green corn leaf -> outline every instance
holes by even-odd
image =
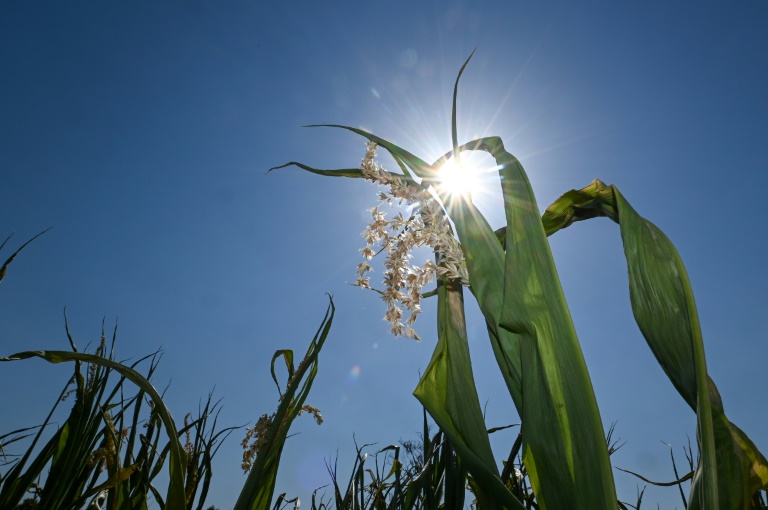
[[[311,125],[306,127],[330,127],[344,129],[353,132],[362,136],[384,148],[389,152],[403,171],[406,178],[413,183],[411,172],[422,178],[434,178],[439,167],[435,168],[425,162],[425,161],[402,148],[386,140],[361,129],[341,125],[329,124],[320,124],[318,125]]]
[[[0,267],[0,282],[4,278],[7,272],[7,268],[20,252],[28,245],[33,241],[44,234],[49,231],[52,227],[39,233],[27,241],[10,256]],[[0,245],[0,249],[2,249],[13,234],[10,234]]]
[[[186,509],[184,487],[184,481],[186,466],[186,458],[183,447],[179,441],[174,421],[157,390],[137,371],[113,360],[92,354],[63,351],[27,351],[7,357],[0,357],[0,361],[13,361],[37,357],[41,358],[51,363],[72,362],[85,362],[117,371],[148,394],[153,401],[168,434],[170,447],[169,482],[166,505],[166,510],[181,510]]]
[[[493,351],[509,392],[520,416],[522,412],[520,346],[518,337],[499,327],[504,293],[503,279],[504,269],[504,248],[485,218],[475,206],[469,196],[455,196],[444,192],[437,181],[434,187],[455,227],[458,238],[461,242],[469,277],[471,291],[477,300],[485,319]],[[471,53],[458,73],[454,86],[452,110],[452,150],[438,159],[431,167],[439,169],[452,156],[460,167],[460,153],[466,150],[486,150],[486,143],[493,143],[493,138],[485,138],[474,140],[461,146],[458,145],[457,123],[457,102],[459,81],[472,56]]]
[[[380,145],[386,149],[393,157],[404,174],[399,174],[387,171],[382,172],[386,175],[394,179],[404,179],[408,184],[413,186],[422,187],[421,184],[414,180],[408,168],[415,168],[421,165],[425,168],[429,167],[426,163],[400,148],[395,145],[367,132],[354,128],[344,126],[330,125],[315,125],[307,127],[333,127],[351,130],[356,133],[360,134],[371,141],[379,141],[386,145]],[[335,169],[331,170],[319,169],[297,162],[291,162],[275,167],[269,169],[266,173],[291,166],[296,166],[307,171],[318,175],[334,177],[363,178],[365,177],[360,169]],[[418,171],[424,173],[431,171],[427,169]]]
[[[507,221],[504,285],[504,299],[500,320],[500,326],[519,337],[522,372],[522,411],[521,416],[526,465],[533,475],[531,479],[541,508],[616,509],[616,494],[601,419],[587,369],[560,284],[530,183],[519,161],[505,150],[500,138],[484,139],[481,147],[491,153],[499,167]]]
[[[272,359],[272,368],[274,376],[274,362],[279,356],[283,356],[292,375],[289,379],[285,392],[281,397],[281,401],[268,431],[265,445],[258,453],[233,510],[269,510],[274,492],[280,458],[292,422],[298,415],[308,395],[318,369],[318,355],[328,336],[335,311],[334,301],[330,298],[330,302],[324,318],[311,343],[303,360],[293,372],[292,353],[288,356],[288,351],[278,351]]]
[[[707,375],[703,343],[694,298],[684,265],[672,243],[660,229],[637,213],[614,186],[608,186],[597,180],[585,188],[567,192],[548,208],[542,218],[543,227],[551,234],[575,222],[599,216],[606,216],[619,223],[629,270],[630,298],[635,319],[652,352],[674,386],[698,417],[698,436],[701,458],[692,483],[689,509],[749,509],[751,494],[768,486],[768,462],[741,430],[726,419],[720,396],[714,383]]]
[[[673,245],[657,227],[638,215],[616,190],[614,190],[621,229],[629,271],[631,304],[638,324],[646,337],[664,339],[665,346],[659,351],[663,358],[674,359],[662,351],[675,355],[672,370],[682,375],[679,388],[687,392],[690,403],[695,405],[698,418],[698,434],[701,456],[701,469],[696,474],[692,483],[693,492],[689,508],[729,508],[717,505],[720,499],[715,448],[715,435],[701,332],[695,305],[685,269]],[[674,349],[674,343],[686,343],[686,349]],[[729,505],[734,503],[734,499],[728,498],[725,502]],[[740,505],[732,508],[745,508]]]
[[[438,342],[431,360],[416,389],[414,394],[449,439],[461,458],[461,462],[473,476],[483,491],[482,495],[490,506],[494,501],[500,508],[523,509],[522,505],[502,483],[494,460],[473,377],[464,321],[463,299],[460,285],[448,281],[443,277],[438,285]]]
[[[458,86],[461,76],[469,63],[473,55],[475,50],[473,50],[459,71],[455,82],[453,94],[451,130],[453,151],[452,152],[453,156],[456,160],[457,166],[461,167],[460,158],[460,152],[458,142],[457,119],[457,108]]]
[[[349,169],[327,170],[317,169],[298,162],[290,162],[283,165],[271,168],[267,172],[267,173],[290,166],[296,166],[312,173],[325,176],[338,177],[360,178],[364,177],[360,169]]]
[[[279,350],[274,353],[271,363],[271,373],[273,380],[277,387],[278,391],[282,396],[282,391],[279,384],[275,370],[275,362],[279,357],[283,357],[288,374],[288,380],[292,379],[295,373],[294,360],[294,355],[292,350]]]
[[[518,337],[499,326],[503,302],[504,247],[486,219],[471,201],[471,197],[454,196],[441,192],[440,187],[436,185],[437,192],[455,226],[456,232],[461,244],[468,272],[471,292],[475,297],[485,318],[493,351],[509,392],[520,415],[522,410],[520,346]],[[468,150],[484,150],[484,143],[492,138],[475,140],[456,148],[457,153]],[[440,167],[450,156],[453,151],[439,158],[433,166]]]

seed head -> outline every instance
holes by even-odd
[[[355,285],[370,289],[370,278],[365,275],[373,270],[368,263],[376,254],[375,246],[386,253],[383,282],[386,288],[380,293],[388,308],[384,318],[390,325],[392,334],[420,340],[412,326],[421,310],[420,304],[422,288],[434,280],[436,274],[469,285],[469,279],[461,246],[453,234],[448,218],[439,203],[424,186],[411,182],[403,176],[385,171],[375,160],[377,144],[368,141],[365,156],[360,165],[361,172],[366,179],[380,186],[386,186],[388,190],[378,192],[378,199],[391,206],[395,203],[412,208],[414,212],[407,218],[399,211],[390,221],[377,205],[370,209],[371,221],[362,234],[366,244],[361,250],[365,262],[358,264]],[[411,250],[423,246],[429,246],[442,254],[440,267],[428,259],[422,267],[410,264]],[[411,313],[403,324],[403,307]]]

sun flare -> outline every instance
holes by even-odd
[[[479,191],[480,187],[480,172],[476,167],[463,163],[460,167],[456,162],[454,158],[451,158],[441,167],[438,173],[440,178],[439,182],[439,186],[452,195],[471,196],[473,192]]]

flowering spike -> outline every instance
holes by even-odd
[[[392,206],[395,201],[400,205],[407,205],[413,213],[406,219],[400,211],[389,221],[377,205],[367,210],[371,213],[371,222],[362,233],[366,246],[360,250],[365,261],[358,264],[355,285],[371,289],[367,273],[373,270],[368,263],[376,254],[373,248],[377,243],[386,253],[385,268],[383,280],[386,289],[381,294],[388,308],[384,318],[390,325],[390,332],[397,336],[404,336],[419,341],[419,336],[412,326],[421,310],[422,288],[434,280],[436,274],[458,281],[465,285],[469,285],[467,270],[460,244],[453,234],[451,226],[443,209],[426,188],[395,174],[385,171],[375,160],[377,144],[369,141],[360,168],[364,178],[380,186],[386,186],[388,190],[378,192],[378,200]],[[422,267],[409,264],[412,249],[428,246],[443,253],[441,266],[428,259]],[[402,306],[411,313],[403,325]]]

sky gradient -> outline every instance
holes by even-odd
[[[377,295],[352,286],[369,209],[376,203],[375,187],[363,181],[324,178],[289,169],[265,175],[266,169],[294,160],[324,168],[355,168],[366,151],[362,137],[338,130],[300,128],[306,124],[335,123],[365,128],[431,161],[450,148],[450,99],[456,72],[473,49],[478,48],[459,86],[459,140],[498,134],[526,168],[542,210],[564,192],[598,179],[617,186],[638,212],[663,229],[677,247],[688,270],[699,310],[711,377],[718,383],[728,417],[768,454],[765,365],[768,354],[766,243],[764,232],[768,108],[768,2],[717,3],[480,1],[470,2],[323,2],[3,3],[0,12],[0,237],[16,231],[12,249],[43,229],[54,227],[16,259],[0,287],[0,356],[31,349],[67,349],[62,309],[79,347],[98,342],[103,317],[109,330],[119,321],[118,358],[137,358],[163,346],[165,356],[155,377],[178,423],[212,389],[224,400],[220,423],[240,426],[274,410],[278,395],[268,372],[273,352],[286,347],[303,353],[323,315],[330,292],[338,311],[308,403],[321,409],[326,422],[318,428],[309,416],[298,419],[284,451],[277,489],[308,502],[312,489],[329,482],[323,461],[338,454],[341,477],[347,478],[354,453],[353,439],[382,446],[415,437],[421,426],[421,408],[411,394],[435,346],[434,309],[428,304],[417,325],[422,342],[391,338],[382,317],[386,308]],[[695,418],[657,364],[633,321],[618,227],[607,219],[594,219],[558,233],[550,241],[606,426],[617,420],[616,433],[627,444],[613,456],[613,464],[661,481],[673,480],[667,441],[682,460],[682,445],[695,436]],[[2,414],[0,432],[40,423],[72,369],[33,360],[0,365]],[[478,308],[467,298],[470,342],[477,385],[490,427],[518,422],[494,360]],[[243,483],[239,430],[219,450],[208,504],[230,509]],[[675,489],[648,487],[645,500],[649,507],[683,508]],[[504,224],[498,191],[478,200],[494,229]],[[633,501],[637,479],[616,470],[619,499]],[[515,439],[513,430],[491,436],[499,464]]]

